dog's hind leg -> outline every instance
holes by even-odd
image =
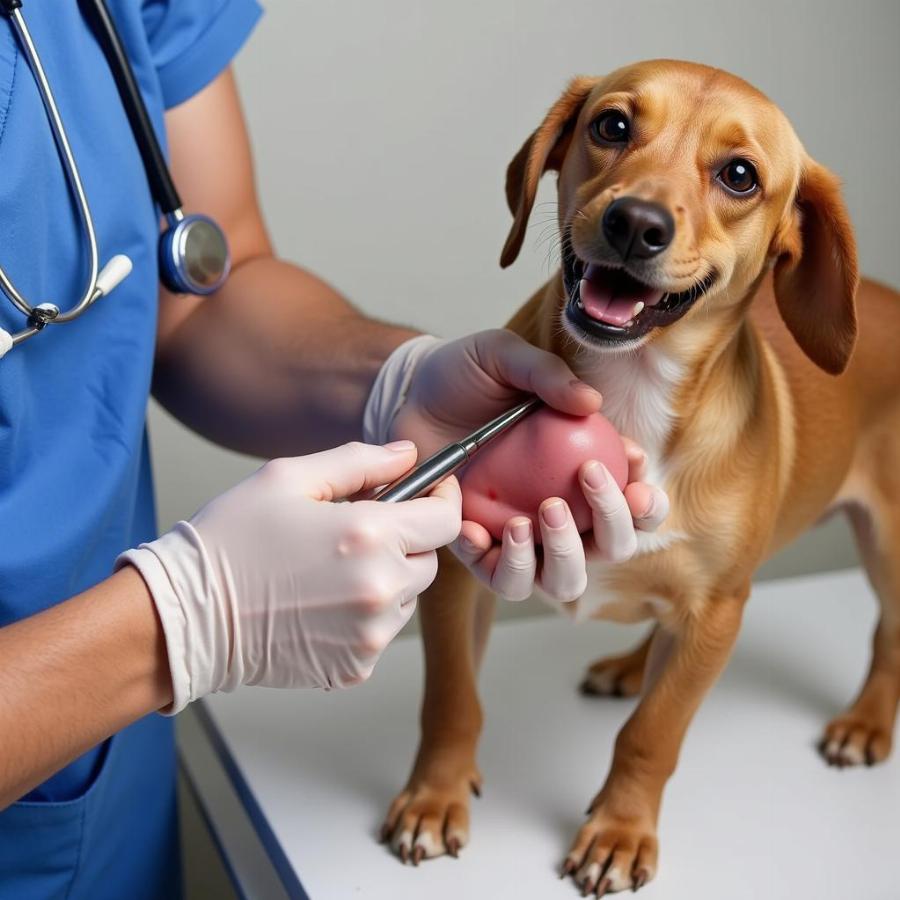
[[[853,508],[850,513],[863,561],[870,581],[880,601],[880,617],[873,638],[872,657],[868,674],[862,689],[851,707],[827,725],[819,748],[829,764],[840,766],[876,763],[885,760],[890,753],[900,691],[900,480],[892,472],[887,478],[897,481],[898,493],[879,491],[878,501],[869,509]],[[880,488],[888,486],[882,481]]]
[[[654,627],[640,644],[625,654],[601,658],[589,666],[580,685],[580,690],[584,695],[597,696],[631,697],[639,694],[642,688],[646,663],[651,645],[656,630]]]
[[[419,600],[419,615],[425,652],[426,678],[421,714],[421,738],[414,768],[403,791],[393,800],[382,828],[382,837],[405,863],[409,859],[414,863],[446,853],[456,856],[469,839],[469,795],[480,791],[481,778],[474,758],[483,720],[476,687],[477,657],[484,651],[490,622],[489,609],[480,609],[477,581],[446,551],[440,553],[440,569],[436,581]]]

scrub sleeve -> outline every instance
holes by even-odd
[[[153,491],[144,421],[152,364],[158,285],[156,260],[157,218],[136,149],[104,60],[74,4],[27,3],[23,10],[64,115],[95,217],[102,259],[126,251],[134,261],[134,271],[107,304],[10,352],[0,367],[0,626],[37,612],[104,579],[119,552],[156,536]],[[0,900],[178,898],[181,891],[175,793],[176,761],[172,721],[156,714],[137,722],[71,764],[0,814]],[[68,207],[66,186],[32,77],[5,23],[0,19],[0,156],[6,176],[0,187],[0,253],[11,268],[27,246],[35,258],[12,268],[23,288],[39,298],[69,295],[79,279],[84,237]],[[262,13],[253,0],[108,0],[158,133],[163,141],[163,111],[195,95],[228,65]],[[74,284],[49,282],[66,262]],[[1,309],[0,327],[16,327],[13,312]],[[57,481],[44,477],[47,471],[66,473]]]

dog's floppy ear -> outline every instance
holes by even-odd
[[[542,123],[525,142],[508,166],[506,182],[506,195],[509,208],[515,218],[501,255],[500,263],[503,268],[509,266],[517,257],[523,243],[528,220],[535,198],[539,180],[546,170],[560,170],[571,136],[571,129],[583,103],[599,79],[578,77],[571,81],[564,92],[551,108]]]
[[[778,308],[785,323],[802,350],[815,364],[828,373],[836,375],[844,371],[853,349],[857,332],[855,297],[859,279],[855,241],[848,213],[841,196],[838,179],[825,168],[808,158],[803,168],[794,206],[776,242],[777,259],[774,272],[774,285]]]

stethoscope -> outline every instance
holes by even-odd
[[[185,214],[117,30],[104,0],[80,0],[83,14],[91,26],[109,64],[140,153],[154,200],[167,222],[159,241],[159,267],[161,282],[173,292],[206,295],[218,289],[228,276],[230,265],[228,245],[222,229],[208,216]],[[114,255],[101,269],[94,222],[78,169],[56,101],[21,10],[23,0],[0,0],[0,9],[10,20],[37,84],[87,240],[89,271],[86,285],[79,301],[66,310],[53,303],[30,304],[14,285],[5,270],[0,265],[0,287],[12,303],[26,318],[26,327],[13,334],[0,329],[0,359],[10,350],[49,326],[71,322],[122,282],[132,270],[132,263],[127,255]]]

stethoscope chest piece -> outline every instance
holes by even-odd
[[[226,281],[230,268],[230,256],[225,235],[215,221],[204,215],[195,214],[184,216],[170,216],[170,225],[160,238],[159,247],[160,274],[165,285],[173,292],[206,295],[215,292]]]

